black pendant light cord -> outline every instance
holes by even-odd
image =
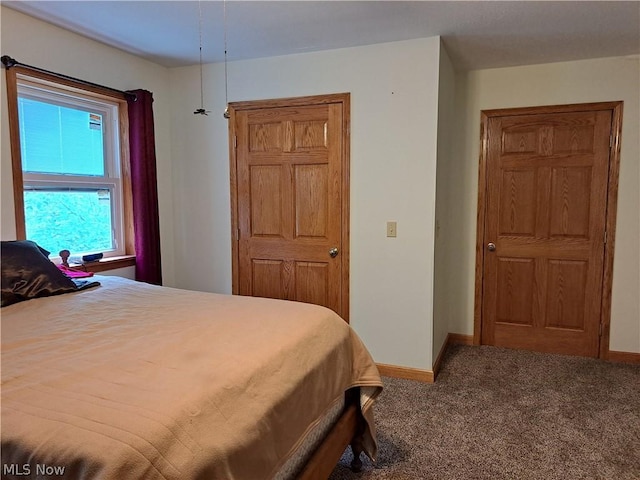
[[[193,114],[208,115],[208,112],[204,108],[203,70],[202,51],[202,9],[201,0],[199,0],[198,4],[199,12],[199,58],[200,80],[200,108],[195,110]]]
[[[228,59],[227,48],[227,9],[226,0],[223,0],[223,10],[224,32],[224,66],[225,88],[225,109],[223,115],[224,118],[228,119],[230,118],[230,114],[228,102],[228,84],[227,63]]]

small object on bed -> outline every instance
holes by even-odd
[[[66,276],[71,279],[80,278],[90,277],[94,275],[94,272],[89,272],[72,267],[69,264],[70,251],[65,249],[60,251],[59,255],[61,259],[61,264],[57,265],[59,270]]]
[[[80,278],[92,277],[95,273],[85,271],[72,267],[66,267],[63,265],[58,265],[58,269],[66,276],[71,279]]]

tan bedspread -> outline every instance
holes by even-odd
[[[64,468],[64,478],[137,479],[271,479],[308,430],[346,389],[355,386],[381,387],[380,378],[371,357],[350,327],[329,309],[301,303],[194,292],[147,285],[115,277],[100,277],[103,286],[90,290],[20,303],[2,309],[2,469],[27,466],[33,474],[40,467]],[[375,447],[369,438],[369,455],[375,455]],[[372,413],[368,403],[364,408],[367,417]]]

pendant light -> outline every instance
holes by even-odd
[[[203,115],[208,116],[209,111],[205,110],[204,106],[203,81],[203,72],[202,49],[202,9],[201,0],[199,0],[198,4],[199,12],[199,58],[200,80],[200,108],[196,109],[193,113],[197,115]]]

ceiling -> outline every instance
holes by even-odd
[[[316,1],[150,1],[2,1],[3,5],[100,41],[168,67],[192,65],[199,62],[199,24],[202,23],[202,52],[204,64],[224,61],[225,23],[228,60],[232,61],[372,44],[440,35],[456,68],[466,70],[636,54],[640,53],[640,1],[345,1],[336,0]]]

